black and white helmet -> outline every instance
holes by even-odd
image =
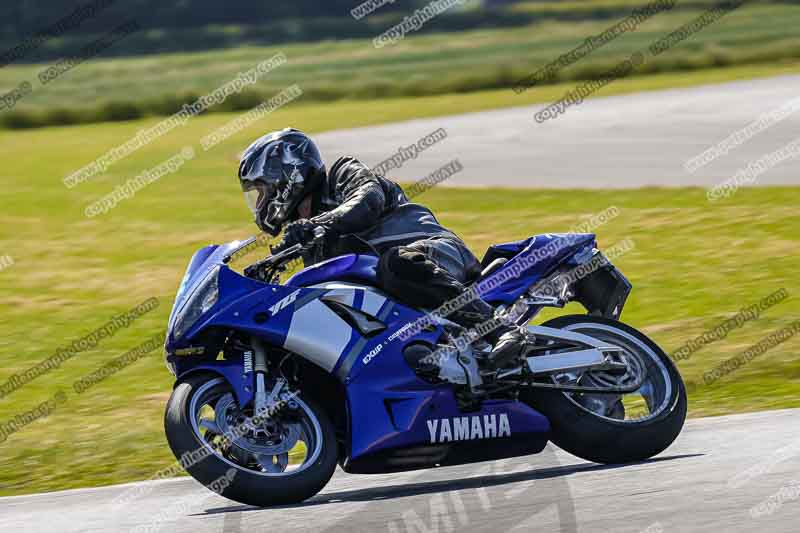
[[[254,216],[256,224],[262,230],[276,236],[286,222],[296,218],[296,210],[299,203],[319,186],[327,172],[318,148],[312,140],[299,130],[287,128],[280,131],[270,133],[256,140],[245,151],[241,159],[238,176],[247,204]]]

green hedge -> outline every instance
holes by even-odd
[[[373,81],[359,84],[335,83],[304,84],[302,100],[307,101],[330,101],[346,99],[369,99],[462,93],[515,87],[517,81],[529,75],[530,71],[511,64],[500,65],[475,73],[455,74],[427,80],[398,81],[390,83],[383,81]],[[98,107],[74,109],[56,108],[41,112],[22,110],[0,112],[0,128],[18,129],[100,122],[133,120],[146,116],[167,116],[177,112],[185,104],[193,102],[198,98],[198,94],[187,93],[153,99],[109,102]],[[800,43],[781,41],[750,50],[705,49],[697,52],[678,55],[665,54],[648,60],[634,75],[687,71],[728,66],[775,62],[800,59]],[[585,61],[559,72],[549,83],[576,82],[598,79],[615,66],[621,58],[612,58]],[[275,95],[271,92],[260,92],[251,90],[232,95],[223,103],[213,107],[207,112],[231,112],[248,110]]]

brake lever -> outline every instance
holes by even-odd
[[[281,261],[300,252],[307,251],[318,245],[325,237],[325,230],[321,227],[316,227],[314,231],[314,238],[308,243],[304,245],[299,243],[295,244],[288,248],[263,260],[259,273],[259,279],[263,281],[271,280],[275,272],[281,272],[286,270],[285,266],[281,264]]]
[[[271,265],[275,264],[286,257],[303,250],[303,245],[298,243],[284,250],[265,259],[268,264]]]

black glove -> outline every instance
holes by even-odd
[[[260,281],[264,281],[264,266],[266,262],[266,259],[257,262],[245,268],[243,272],[245,277],[255,279]]]
[[[280,243],[270,249],[274,255],[279,253],[297,244],[305,244],[313,240],[314,236],[314,230],[316,225],[307,219],[302,219],[289,223],[285,228],[283,237]]]

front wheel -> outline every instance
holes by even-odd
[[[183,379],[175,387],[167,406],[165,416],[165,431],[170,447],[183,466],[195,479],[226,497],[245,504],[263,507],[300,502],[318,493],[331,478],[337,463],[337,443],[333,424],[323,410],[310,400],[285,393],[281,402],[264,417],[254,417],[251,409],[240,409],[226,380],[216,375],[198,374]]]
[[[617,395],[581,393],[534,389],[525,392],[522,399],[549,418],[552,429],[552,441],[562,449],[581,458],[598,463],[623,463],[644,460],[664,451],[675,439],[682,429],[687,413],[687,400],[685,387],[676,367],[666,354],[649,338],[637,330],[618,321],[600,317],[580,315],[568,315],[548,321],[543,326],[581,333],[623,348],[629,371],[623,379],[644,378],[641,387],[633,393]],[[602,371],[588,371],[552,376],[555,383],[597,387],[617,385],[620,378]]]

